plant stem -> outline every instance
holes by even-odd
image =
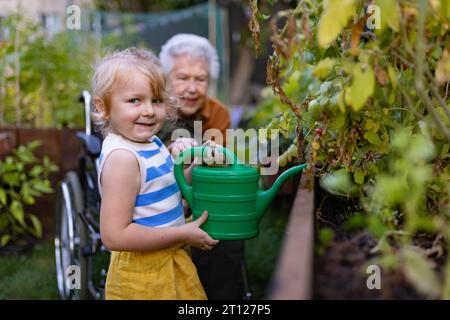
[[[410,98],[403,89],[399,86],[399,89],[405,99],[406,103],[407,109],[414,113],[414,114],[417,118],[422,119],[424,118],[422,114],[421,113],[416,111],[410,99]]]
[[[425,72],[428,78],[431,83],[429,84],[432,92],[435,97],[436,98],[446,114],[446,115],[450,121],[450,111],[444,100],[440,94],[438,88],[438,86],[434,78],[428,68],[427,69],[426,67]]]
[[[420,3],[418,19],[418,25],[416,46],[415,61],[416,66],[415,75],[415,83],[416,89],[422,101],[427,109],[427,111],[431,114],[439,128],[442,132],[447,140],[450,142],[450,132],[443,122],[441,120],[433,105],[431,100],[428,95],[428,93],[425,89],[424,80],[424,66],[423,64],[425,60],[425,44],[424,29],[428,6],[427,0],[420,0]]]

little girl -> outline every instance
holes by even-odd
[[[173,160],[169,152],[156,135],[170,110],[171,104],[165,92],[165,80],[158,61],[153,54],[142,50],[128,49],[105,57],[95,70],[93,81],[94,105],[98,115],[103,121],[103,132],[106,136],[103,142],[99,163],[99,187],[102,198],[100,217],[101,237],[104,245],[112,251],[105,291],[106,299],[206,299],[206,296],[188,252],[189,246],[209,250],[218,243],[199,227],[207,218],[207,211],[195,222],[185,223],[181,195],[173,174]]]

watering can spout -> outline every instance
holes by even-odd
[[[289,169],[280,175],[270,189],[266,190],[257,190],[256,212],[258,216],[258,220],[260,220],[275,196],[278,190],[285,181],[290,177],[302,171],[306,166],[306,164],[303,164],[296,166]]]

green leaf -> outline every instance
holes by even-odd
[[[330,125],[330,129],[337,130],[341,129],[345,124],[346,119],[347,115],[345,113],[339,112],[335,117],[333,121]]]
[[[416,186],[416,187],[421,189],[423,192],[426,183],[430,181],[432,179],[433,175],[432,167],[428,165],[421,165],[423,166],[418,166],[414,169],[416,170],[411,171],[409,177],[409,181],[410,187]]]
[[[335,40],[340,33],[343,27],[345,27],[348,21],[355,13],[355,0],[330,0],[325,3],[325,9],[321,16],[319,24],[318,37],[318,42],[321,47],[325,47]]]
[[[38,177],[43,171],[43,167],[38,165],[34,166],[30,171],[29,174],[33,177]]]
[[[42,141],[40,140],[34,140],[32,141],[26,145],[27,148],[31,150],[36,149],[36,148],[41,146],[42,145]]]
[[[377,177],[375,185],[372,196],[373,199],[376,199],[385,204],[389,206],[392,206],[397,204],[403,202],[405,198],[409,196],[408,191],[409,191],[409,187],[406,179],[401,179],[400,177],[388,175],[381,175]]]
[[[375,78],[374,73],[371,66],[367,66],[364,71],[361,64],[357,64],[353,70],[352,85],[346,90],[346,94],[345,98],[346,104],[350,105],[355,112],[360,111],[374,91]]]
[[[440,157],[443,159],[447,158],[449,156],[448,151],[449,153],[450,145],[447,143],[443,145],[440,153]]]
[[[392,141],[391,143],[393,148],[400,150],[398,151],[403,151],[407,149],[408,145],[411,143],[411,139],[412,133],[411,128],[407,127],[403,128],[400,128],[396,129],[394,133],[392,135]]]
[[[355,183],[360,184],[358,185],[362,185],[364,182],[364,180],[365,176],[363,171],[361,170],[356,170],[354,173],[354,179]]]
[[[3,233],[4,233],[7,226],[9,225],[10,221],[7,215],[3,214],[0,214],[0,232]]]
[[[42,236],[42,225],[40,221],[35,215],[31,214],[30,213],[29,217],[31,220],[34,228],[34,232],[33,233],[37,238],[41,238]]]
[[[343,113],[345,113],[346,108],[345,105],[345,91],[340,91],[339,94],[338,98],[337,103],[339,107],[339,110]]]
[[[3,181],[7,184],[11,186],[16,186],[20,185],[20,174],[16,172],[8,172],[10,173],[5,173],[3,176]]]
[[[382,28],[387,25],[392,29],[397,32],[399,31],[400,11],[399,7],[397,3],[397,0],[376,0],[376,4],[380,7],[381,17],[381,24]]]
[[[436,1],[436,3],[440,4],[440,12],[444,17],[448,21],[450,21],[450,0],[442,0],[439,2],[440,1]]]
[[[420,292],[430,298],[435,298],[439,295],[440,289],[440,282],[430,263],[422,254],[415,250],[408,248],[402,248],[402,254],[405,260],[404,267],[404,272],[406,277],[411,284]]]
[[[438,60],[442,55],[443,51],[441,46],[436,46],[436,48],[432,51],[431,55],[434,59]]]
[[[349,174],[345,169],[341,169],[332,173],[327,174],[322,178],[321,183],[322,187],[331,193],[338,194],[350,194],[355,192],[355,186],[352,181]]]
[[[10,235],[6,234],[4,234],[1,238],[0,242],[0,246],[3,247],[5,247],[11,238]]]
[[[348,218],[345,223],[345,229],[350,231],[356,229],[366,227],[367,223],[366,218],[366,216],[360,213],[356,213]]]
[[[321,229],[320,229],[318,237],[321,244],[326,246],[327,245],[332,241],[334,237],[334,233],[332,229],[328,228],[323,228]]]
[[[0,188],[0,202],[2,205],[6,205],[7,201],[7,198],[6,193],[4,189]]]
[[[50,182],[47,180],[42,181],[37,179],[33,179],[32,182],[32,188],[40,192],[47,193],[52,193],[53,191],[53,190],[50,185]]]
[[[26,164],[30,164],[35,162],[37,160],[32,151],[24,146],[19,146],[16,152],[18,159],[22,162]]]
[[[25,203],[30,205],[35,203],[35,202],[32,191],[28,182],[24,182],[22,185],[20,192],[21,196],[22,196]]]
[[[380,126],[380,124],[379,122],[375,122],[373,119],[369,118],[366,122],[365,127],[368,130],[373,130],[373,132],[377,132]]]
[[[364,134],[365,139],[369,141],[372,144],[378,146],[381,144],[381,141],[379,137],[375,132],[371,131],[366,131]]]
[[[412,140],[408,148],[408,157],[413,161],[429,160],[433,158],[435,154],[435,150],[434,145],[429,139],[422,135],[417,134]]]
[[[329,75],[332,70],[333,66],[335,65],[335,61],[333,59],[329,58],[325,58],[318,63],[314,69],[312,73],[313,76],[323,80]]]
[[[270,15],[262,14],[259,10],[257,13],[258,18],[264,20],[268,20],[270,17]]]
[[[369,230],[375,237],[380,238],[388,231],[388,227],[384,224],[378,216],[372,214],[368,216],[367,221],[368,219],[368,228]]]
[[[389,79],[391,83],[393,89],[396,89],[397,85],[397,76],[394,69],[391,65],[388,65],[388,73]]]
[[[24,211],[21,203],[16,200],[13,200],[11,205],[10,207],[13,217],[23,225],[25,224],[24,219]]]

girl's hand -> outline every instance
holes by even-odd
[[[186,218],[187,218],[192,215],[190,208],[190,207],[187,201],[183,198],[182,201],[184,212],[185,219]]]
[[[198,248],[204,250],[211,250],[219,241],[212,238],[204,231],[199,227],[208,219],[208,213],[205,209],[201,217],[194,221],[186,224],[180,228],[185,228],[186,232],[185,243],[193,247]]]
[[[193,147],[198,146],[198,144],[195,139],[189,138],[177,138],[168,148],[169,151],[173,157],[173,158],[177,158],[180,153],[186,149]]]

